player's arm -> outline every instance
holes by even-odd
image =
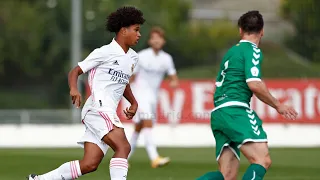
[[[130,103],[131,104],[136,104],[136,105],[138,104],[132,92],[130,84],[127,84],[123,95]]]
[[[176,88],[179,84],[179,79],[177,75],[177,73],[172,59],[170,56],[170,59],[168,63],[168,67],[167,72],[170,83],[170,85],[172,88]]]
[[[255,95],[258,99],[265,103],[274,108],[281,114],[285,116],[286,118],[291,119],[295,119],[297,115],[296,111],[291,107],[285,105],[281,103],[273,96],[272,96],[270,92],[263,81],[261,79],[261,69],[262,55],[258,49],[255,50],[257,51],[253,51],[249,53],[245,57],[245,71],[246,81],[249,88]]]
[[[176,88],[178,86],[179,82],[178,76],[175,74],[173,75],[169,75],[168,77],[170,82],[170,86],[174,88]]]
[[[77,66],[71,70],[68,75],[68,82],[70,90],[73,89],[77,90],[78,89],[77,87],[78,75],[79,77],[82,73],[83,75],[83,73],[82,69],[78,66]]]
[[[134,82],[136,78],[136,74],[132,74],[129,80],[129,83],[133,83]]]
[[[292,120],[296,119],[297,115],[298,115],[296,111],[291,107],[283,104],[279,102],[276,98],[272,96],[265,84],[261,81],[251,81],[253,82],[248,82],[248,85],[250,89],[256,96],[259,99],[270,106],[276,109],[278,112],[279,113],[283,115],[288,119],[292,119]]]
[[[75,104],[77,108],[79,108],[81,104],[81,95],[79,91],[77,86],[78,78],[81,74],[85,73],[99,65],[103,62],[104,58],[102,54],[97,50],[95,50],[91,53],[90,53],[88,57],[84,60],[78,63],[78,66],[77,66],[70,71],[68,75],[68,82],[70,90],[70,95],[72,99],[73,104]]]
[[[272,96],[265,84],[264,82],[260,81],[252,81],[247,83],[250,90],[254,93],[256,97],[265,103],[274,108],[277,109],[281,106],[281,104],[276,98]]]
[[[274,108],[277,109],[281,104],[277,99],[273,97],[269,91],[264,83],[262,82],[261,77],[261,72],[262,54],[260,49],[256,48],[253,47],[251,51],[249,50],[245,51],[244,57],[245,59],[245,75],[247,84],[250,89],[260,100]]]
[[[138,106],[138,104],[132,92],[130,84],[127,84],[123,95],[130,103],[131,104],[130,108],[126,108],[126,110],[124,110],[124,112],[126,115],[128,119],[132,119],[132,118],[135,114],[137,110]]]
[[[79,108],[81,103],[81,95],[78,90],[77,84],[78,78],[79,75],[83,74],[83,73],[82,69],[78,66],[77,66],[71,70],[68,75],[68,82],[70,90],[70,94],[72,101],[72,103],[76,105],[77,108]]]

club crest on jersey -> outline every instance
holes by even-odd
[[[251,72],[252,76],[256,76],[256,78],[259,74],[259,69],[258,68],[254,66],[254,67],[251,68]]]

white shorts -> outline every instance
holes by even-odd
[[[103,142],[102,138],[112,130],[114,125],[118,127],[123,128],[123,125],[120,120],[116,113],[117,112],[98,112],[88,111],[84,117],[82,121],[86,128],[85,132],[81,139],[77,142],[81,147],[84,147],[84,143],[86,142],[90,142],[95,144],[99,146],[99,147],[105,155],[107,151],[109,146],[105,143]]]
[[[157,115],[157,102],[155,98],[148,98],[148,95],[147,97],[139,98],[138,96],[137,100],[138,104],[138,109],[136,114],[133,119],[133,122],[136,123],[140,123],[142,119],[143,120],[151,120],[154,122],[155,122]]]

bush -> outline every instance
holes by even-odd
[[[183,68],[196,65],[214,64],[220,60],[220,53],[231,44],[235,43],[238,39],[238,35],[237,28],[228,21],[217,21],[211,24],[200,24],[202,23],[189,24],[178,33],[172,36],[169,40],[168,45],[166,49],[175,56],[175,63],[178,68]]]

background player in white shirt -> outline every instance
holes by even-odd
[[[130,145],[125,135],[123,126],[118,117],[116,111],[120,99],[124,96],[132,105],[124,111],[128,119],[132,119],[136,112],[138,105],[131,91],[129,80],[138,61],[138,54],[129,47],[136,45],[140,37],[140,25],[144,23],[143,15],[141,11],[133,7],[123,7],[112,13],[108,17],[106,25],[107,30],[116,33],[115,39],[109,44],[96,49],[83,61],[79,62],[78,66],[70,71],[69,76],[70,95],[74,104],[79,108],[81,104],[81,95],[77,88],[77,82],[78,76],[89,71],[89,82],[91,95],[87,100],[82,110],[82,121],[86,128],[84,135],[78,143],[84,148],[84,155],[82,160],[77,160],[65,163],[56,169],[43,175],[29,175],[28,180],[67,180],[76,179],[80,176],[95,171],[105,155],[109,146],[113,149],[115,153],[110,161],[110,174],[111,180],[126,180],[128,168],[127,158],[130,152]]]
[[[162,81],[165,75],[167,74],[170,80],[171,87],[176,87],[178,84],[178,78],[176,74],[176,70],[171,56],[162,50],[165,43],[164,32],[160,27],[155,27],[151,29],[149,40],[148,42],[150,47],[139,52],[139,62],[132,77],[131,77],[133,92],[139,104],[139,107],[136,115],[133,120],[135,124],[135,130],[130,140],[131,148],[131,153],[129,157],[131,156],[135,148],[140,132],[144,136],[146,149],[151,162],[151,166],[154,168],[168,164],[170,160],[167,156],[164,158],[158,155],[157,149],[152,136],[152,129],[156,116],[158,93]]]

